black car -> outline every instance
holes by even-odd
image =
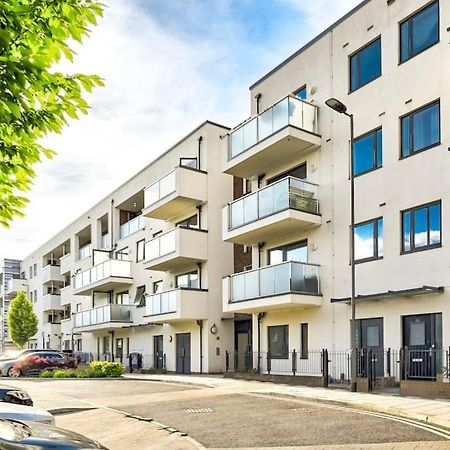
[[[23,422],[8,420],[0,420],[0,448],[6,450],[16,450],[20,449],[25,450],[52,450],[99,449],[107,450],[107,448],[95,441],[76,433],[52,426],[34,422]]]
[[[3,402],[18,404],[28,406],[33,406],[33,402],[29,395],[25,391],[21,389],[4,385],[0,385],[0,401]]]

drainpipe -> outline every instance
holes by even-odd
[[[110,248],[113,249],[114,237],[114,199],[111,199],[110,221],[110,228],[109,232],[110,238]],[[112,258],[112,253],[111,256]]]
[[[111,334],[111,359],[113,363],[114,361],[114,331],[110,331],[109,333]]]
[[[261,183],[263,179],[265,176],[265,174],[261,174],[259,175],[258,176],[257,182],[258,184],[258,189],[261,188],[262,183]]]
[[[260,313],[258,313],[257,320],[258,324],[257,329],[257,335],[258,355],[258,360],[257,369],[258,373],[260,373],[260,369],[261,345],[261,322],[266,313],[262,312]]]
[[[201,135],[198,139],[198,156],[197,169],[200,170],[201,170],[201,145],[203,138]]]
[[[258,268],[262,267],[261,266],[261,260],[262,248],[264,247],[265,243],[266,242],[262,242],[258,243]]]
[[[199,288],[200,289],[202,289],[202,265],[201,263],[197,263],[198,271]]]
[[[203,372],[203,341],[202,343],[203,337],[203,321],[201,320],[197,320],[197,325],[199,326],[200,342],[200,374],[204,373]]]
[[[262,95],[263,94],[259,93],[255,95],[256,103],[256,113],[259,114],[260,110],[260,100],[262,96]]]
[[[202,205],[198,205],[200,206],[197,206],[198,214],[198,226],[200,230],[202,229],[201,222]]]

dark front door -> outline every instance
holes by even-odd
[[[442,359],[441,351],[442,343],[442,316],[439,312],[438,314],[428,314],[405,316],[403,318],[403,343],[405,355],[405,372],[406,378],[415,379],[436,379],[437,369],[441,367]]]
[[[371,350],[372,357],[371,361],[367,361],[371,364],[371,375],[377,377],[384,377],[384,352],[383,329],[383,318],[371,318],[369,319],[363,319],[359,320],[360,346],[361,349]],[[367,366],[362,368],[365,372],[367,370]],[[362,364],[366,364],[364,360]]]
[[[191,337],[190,333],[180,333],[176,335],[176,372],[178,373],[189,374],[191,370]]]
[[[251,339],[252,337],[252,323],[251,319],[249,320],[240,320],[234,322],[235,332],[235,346],[234,363],[235,369],[241,370],[248,370],[252,369]]]
[[[158,370],[162,370],[164,367],[163,368],[164,363],[163,358],[164,358],[163,347],[163,337],[162,335],[158,335],[153,337],[154,341],[153,343],[154,345],[154,368]]]

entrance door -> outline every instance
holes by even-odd
[[[405,316],[403,318],[403,342],[405,349],[405,374],[407,378],[414,379],[436,379],[437,367],[441,367],[442,357],[440,350],[442,345],[442,316],[439,312],[438,314],[428,314]]]
[[[384,377],[384,352],[383,329],[383,318],[372,318],[370,319],[363,319],[359,320],[360,348],[365,349],[370,349],[372,352],[372,372],[375,377]]]
[[[252,327],[252,323],[251,319],[249,320],[240,320],[234,322],[235,334],[235,343],[234,364],[234,368],[238,370],[248,370],[252,369],[251,339]]]
[[[190,333],[180,333],[176,335],[176,373],[189,374],[191,370],[191,337]]]
[[[163,368],[164,363],[163,358],[163,335],[153,336],[154,356],[154,368],[158,370],[162,370],[164,367]]]

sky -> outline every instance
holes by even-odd
[[[144,167],[206,119],[233,127],[249,116],[249,86],[358,4],[359,0],[150,0],[103,0],[107,7],[103,17],[83,45],[76,47],[77,55],[73,64],[63,63],[57,67],[61,71],[99,74],[105,81],[105,86],[87,97],[91,108],[89,115],[70,123],[61,134],[48,136],[43,143],[59,153],[51,160],[45,160],[36,167],[37,177],[29,197],[30,201],[25,211],[25,218],[16,218],[9,229],[0,228],[0,258],[24,258],[92,206]]]

